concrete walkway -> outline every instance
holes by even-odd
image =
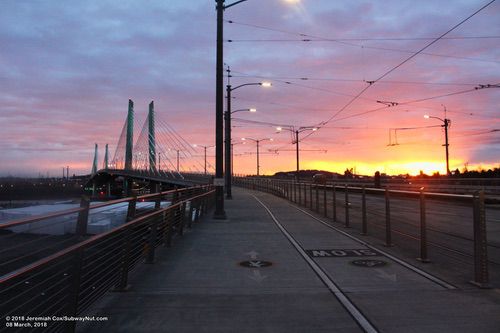
[[[288,202],[264,193],[235,189],[233,200],[225,202],[228,219],[224,221],[207,219],[198,224],[182,238],[177,240],[172,248],[159,250],[156,264],[142,265],[130,280],[132,288],[126,293],[109,293],[89,311],[88,315],[107,316],[109,320],[102,322],[90,322],[77,328],[81,332],[340,332],[500,332],[500,294],[498,290],[460,289],[425,273],[412,270],[380,249],[369,247],[322,223],[316,218],[298,210]]]

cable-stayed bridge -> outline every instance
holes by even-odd
[[[179,186],[183,187],[195,184],[209,184],[214,167],[207,161],[206,156],[198,155],[196,149],[169,124],[165,121],[156,117],[153,101],[149,105],[148,114],[143,124],[136,119],[134,109],[134,102],[129,100],[127,115],[114,152],[111,155],[107,144],[102,165],[102,169],[98,169],[98,151],[96,143],[90,182],[94,192],[99,188],[108,195],[112,193],[112,188],[120,182],[124,195],[129,195],[133,189],[134,181],[138,181],[148,189],[145,190],[151,192],[159,190],[154,186]]]

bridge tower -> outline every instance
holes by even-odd
[[[126,146],[125,155],[125,170],[131,170],[132,168],[133,154],[133,141],[134,119],[134,105],[133,101],[129,99],[128,111],[127,120]]]
[[[156,170],[156,154],[155,131],[155,124],[154,107],[154,103],[153,101],[149,104],[148,125],[148,131],[149,153],[149,168],[150,172],[155,172]]]
[[[94,158],[91,173],[93,175],[97,172],[98,154],[98,145],[99,144],[95,143],[95,147]]]
[[[104,165],[104,169],[106,169],[106,171],[109,167],[109,155],[108,144],[106,144],[105,149]]]

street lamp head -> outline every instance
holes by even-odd
[[[283,131],[282,130],[282,127],[278,126],[277,128],[276,126],[276,130],[279,132]]]
[[[424,115],[425,120],[426,119],[429,119],[431,117],[428,115]]]
[[[272,85],[272,83],[268,82],[261,82],[260,85],[264,87],[271,87]]]
[[[241,138],[242,141],[245,141],[247,139],[245,138]]]
[[[248,111],[253,113],[258,111],[257,110],[256,108],[251,108],[249,109],[248,110]]]
[[[318,129],[319,128],[316,127],[312,128],[312,131],[317,131]]]

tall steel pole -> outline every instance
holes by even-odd
[[[224,207],[223,155],[223,22],[224,0],[216,0],[217,20],[216,62],[216,117],[215,121],[216,129],[216,166],[214,183],[215,187],[215,206],[214,219],[225,219],[226,215]]]
[[[449,166],[449,150],[448,135],[449,119],[445,118],[443,121],[444,123],[443,128],[444,126],[445,134],[445,139],[446,157],[446,167],[447,175],[450,176],[451,174]]]
[[[257,150],[257,176],[261,175],[260,174],[260,170],[259,155],[259,144],[260,140],[256,140]]]
[[[156,151],[155,128],[155,122],[154,107],[154,103],[153,101],[149,104],[148,123],[148,134],[149,154],[148,152],[149,158],[149,171],[151,172],[155,172],[156,170]]]
[[[232,199],[231,180],[231,156],[230,152],[231,146],[231,85],[227,85],[226,92],[227,104],[227,108],[225,114],[225,152],[226,150],[225,157],[225,175],[226,197],[228,199]]]
[[[296,150],[296,180],[299,181],[299,132],[297,129],[295,132]]]

